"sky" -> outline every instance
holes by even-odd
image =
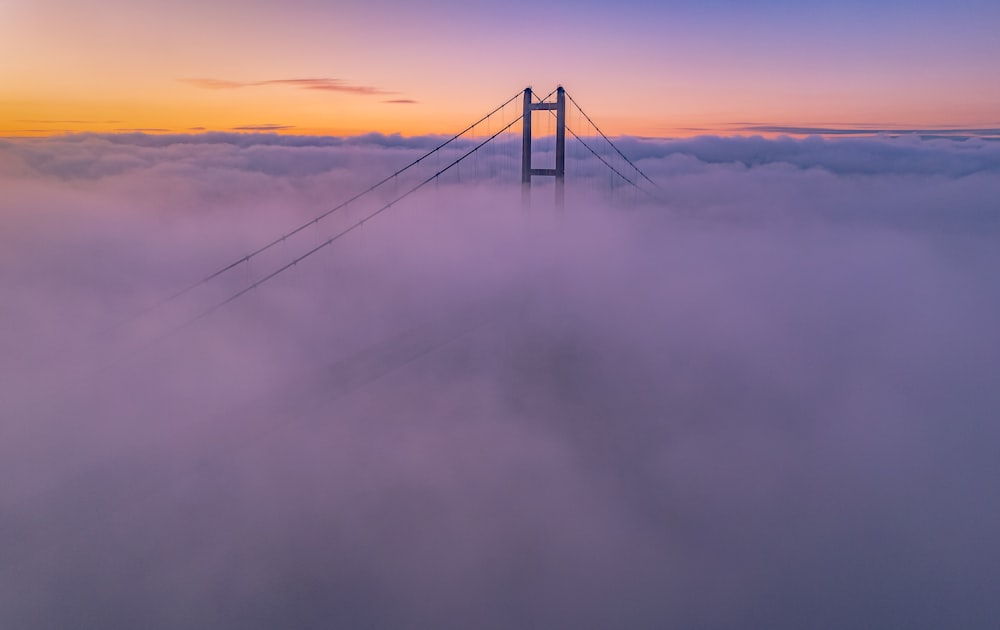
[[[999,5],[994,2],[597,2],[497,3],[148,0],[0,0],[0,628],[350,628],[477,629],[680,628],[774,630],[865,628],[996,630],[1000,612],[1000,422],[1000,215]],[[552,181],[537,177],[526,205],[519,182],[520,136],[515,126],[451,169],[445,167],[520,115],[517,98],[449,145],[427,156],[442,140],[530,85],[543,94],[561,82],[653,184],[645,180],[570,108],[567,122],[595,146],[567,138],[565,208],[553,208]],[[535,166],[555,164],[552,116],[538,111]]]
[[[702,137],[672,140],[624,139],[620,145],[662,188],[662,204],[606,193],[606,168],[581,152],[568,152],[567,208],[553,213],[541,184],[528,211],[521,207],[516,157],[507,168],[455,171],[206,318],[189,319],[300,255],[393,197],[407,182],[389,182],[365,202],[343,209],[159,308],[144,310],[285,232],[438,143],[439,137],[111,133],[0,140],[0,599],[0,626],[12,628],[231,628],[741,628],[775,630],[818,628],[995,629],[1000,613],[1000,458],[999,321],[1000,143],[986,139]]]
[[[104,0],[86,4],[64,0],[0,0],[0,135],[45,135],[68,132],[246,130],[270,126],[283,133],[356,134],[373,131],[411,135],[455,131],[529,84],[544,94],[561,82],[610,133],[649,136],[762,133],[754,127],[1000,128],[1000,86],[994,64],[1000,56],[1000,6],[984,0],[896,2],[664,1],[506,3],[378,0],[360,3],[285,1]]]

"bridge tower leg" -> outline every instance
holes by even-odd
[[[566,109],[565,92],[563,87],[559,86],[557,90],[556,113],[556,117],[555,174],[555,203],[557,208],[562,209],[564,205],[565,167],[565,129]]]
[[[560,86],[556,91],[556,102],[532,103],[532,91],[530,87],[524,90],[524,98],[522,128],[522,200],[525,206],[530,205],[531,177],[536,176],[551,176],[555,178],[555,203],[558,208],[564,207],[565,161],[566,99],[564,89]],[[532,168],[532,136],[531,113],[537,110],[554,110],[556,118],[555,168]]]
[[[530,205],[531,167],[532,147],[532,89],[529,87],[524,90],[522,129],[522,202],[526,207]]]

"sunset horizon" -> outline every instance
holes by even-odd
[[[177,80],[179,84],[223,93],[208,95],[197,109],[157,112],[165,106],[129,106],[113,103],[89,103],[71,108],[61,103],[6,104],[8,116],[0,120],[0,137],[41,136],[77,133],[139,133],[268,132],[297,135],[357,136],[368,133],[397,134],[406,136],[447,135],[482,115],[488,103],[504,95],[483,94],[478,111],[470,94],[465,112],[449,104],[409,98],[385,98],[399,94],[374,87],[353,85],[335,78],[265,80],[245,83],[204,79]],[[995,136],[1000,133],[999,107],[982,107],[982,113],[967,107],[962,115],[931,116],[904,110],[885,111],[871,117],[838,118],[833,111],[821,111],[809,118],[800,114],[773,117],[759,107],[748,107],[731,113],[729,118],[685,118],[676,113],[642,119],[595,109],[610,135],[655,138],[672,138],[702,135],[820,135],[919,134],[942,132],[956,135]],[[276,112],[258,113],[253,106],[244,113],[241,103],[280,100],[282,96],[292,103]],[[338,107],[352,112],[356,119],[338,124]],[[329,92],[357,92],[347,97]],[[562,85],[575,93],[573,86],[560,83],[550,86]],[[314,91],[318,94],[299,94],[301,90]],[[253,94],[255,88],[262,88],[263,94]],[[79,114],[103,114],[90,118]],[[530,84],[516,88],[515,94]],[[329,106],[331,111],[316,111]],[[550,89],[543,88],[539,98]]]

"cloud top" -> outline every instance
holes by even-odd
[[[147,341],[269,273],[393,197],[391,185],[365,204],[345,209],[159,310],[107,333],[109,327],[311,217],[420,155],[441,138],[286,136],[272,133],[130,134],[0,141],[0,323],[0,627],[71,627],[82,619],[102,628],[242,627],[601,628],[992,627],[1000,612],[991,584],[998,581],[997,508],[1000,320],[997,144],[979,140],[702,138],[679,141],[622,140],[622,148],[664,187],[665,205],[640,203],[573,149],[565,212],[552,212],[545,183],[534,188],[532,208],[521,208],[516,138],[374,219],[347,237],[209,316],[151,346]]]

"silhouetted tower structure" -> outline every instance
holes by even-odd
[[[565,165],[566,96],[563,87],[559,86],[556,91],[556,102],[534,102],[531,87],[524,89],[524,97],[522,127],[523,131],[522,152],[522,198],[526,205],[530,203],[531,176],[551,176],[555,178],[555,202],[557,207],[564,207]],[[532,134],[531,113],[537,110],[552,110],[556,111],[555,168],[532,168]]]

